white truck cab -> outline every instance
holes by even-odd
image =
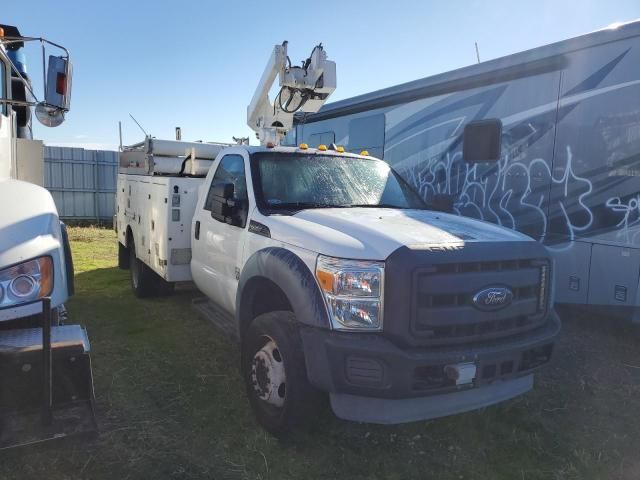
[[[34,444],[80,434],[94,434],[97,429],[94,411],[94,396],[88,337],[84,328],[79,325],[65,325],[64,303],[73,292],[73,266],[69,241],[64,224],[60,220],[52,196],[43,186],[44,163],[42,142],[31,139],[31,107],[35,106],[36,118],[46,126],[60,125],[69,107],[71,80],[71,65],[67,49],[42,38],[22,36],[15,26],[0,24],[0,359],[0,449]],[[37,102],[26,67],[26,59],[22,50],[26,42],[38,42],[42,45],[43,65],[47,64],[44,100]],[[64,52],[60,56],[52,55],[45,62],[45,49],[48,45]]]
[[[241,344],[244,375],[251,402],[261,423],[270,431],[280,435],[313,416],[310,410],[320,392],[328,392],[334,412],[341,418],[380,423],[395,423],[447,415],[493,404],[526,392],[533,386],[533,371],[549,361],[560,323],[553,310],[549,286],[551,260],[543,246],[520,233],[485,222],[434,211],[386,163],[371,156],[308,148],[242,146],[223,147],[205,177],[120,174],[116,222],[123,259],[129,258],[134,289],[143,296],[170,292],[172,282],[192,279],[210,300],[233,316]],[[145,263],[126,254],[143,249],[151,254]],[[129,196],[126,186],[136,183]],[[123,152],[125,164],[132,152]]]
[[[63,304],[73,291],[73,269],[66,231],[60,221],[52,196],[43,186],[44,163],[42,142],[31,139],[31,102],[27,101],[32,95],[31,85],[22,53],[25,41],[35,40],[20,35],[16,27],[0,24],[0,206],[0,306],[0,328],[40,324],[38,313],[40,306],[36,300],[45,297],[50,297],[54,322],[59,320]],[[60,93],[55,91],[55,84],[46,94],[47,99],[36,106],[38,118],[49,124],[62,121],[68,108],[70,81],[70,64],[67,57],[52,57],[48,62],[50,76],[61,74]]]
[[[333,411],[342,419],[381,423],[398,423],[453,414],[501,402],[532,389],[534,371],[550,360],[560,323],[554,311],[550,285],[551,258],[544,247],[525,235],[499,226],[434,210],[386,163],[367,154],[346,153],[339,145],[279,147],[295,110],[316,111],[335,86],[335,64],[328,62],[321,47],[316,47],[299,72],[286,59],[286,43],[276,47],[248,110],[249,125],[257,130],[262,146],[193,143],[146,138],[144,142],[122,149],[115,222],[118,235],[121,268],[130,268],[132,287],[138,296],[169,294],[175,281],[191,280],[215,304],[232,316],[242,352],[242,372],[251,404],[260,423],[274,435],[282,435],[313,418],[318,399],[328,393]],[[464,151],[476,161],[495,153],[497,122],[486,122],[465,128]],[[279,70],[281,89],[274,104],[266,99],[270,85]]]

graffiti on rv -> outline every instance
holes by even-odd
[[[564,158],[556,158],[556,165],[552,170],[549,162],[542,158],[521,161],[518,154],[507,153],[494,165],[471,164],[464,162],[460,151],[447,152],[426,162],[422,162],[400,169],[401,174],[418,189],[423,198],[430,201],[439,196],[449,196],[453,199],[452,208],[454,213],[487,221],[521,231],[541,241],[549,239],[549,210],[554,213],[554,234],[560,234],[564,242],[554,245],[553,241],[547,245],[552,249],[564,249],[570,247],[571,242],[588,232],[592,234],[604,223],[608,224],[606,230],[615,230],[615,239],[626,244],[640,243],[640,195],[624,198],[613,196],[606,199],[599,209],[594,207],[592,198],[594,187],[591,180],[576,173],[574,152],[568,144],[564,149]],[[597,215],[601,225],[596,225]]]
[[[402,171],[406,178],[417,187],[422,196],[428,200],[441,195],[453,195],[453,208],[455,213],[488,221],[510,228],[524,231],[540,241],[547,239],[548,230],[547,199],[550,194],[549,185],[555,186],[556,191],[563,192],[555,202],[563,218],[566,238],[571,241],[591,227],[594,220],[594,214],[586,202],[593,189],[591,182],[574,172],[574,158],[571,147],[567,146],[565,152],[565,165],[552,171],[548,161],[538,158],[524,162],[510,159],[510,153],[505,154],[496,164],[489,167],[479,164],[468,164],[463,161],[461,152],[447,152],[443,156]],[[633,207],[640,209],[640,202]],[[577,190],[577,199],[573,198]],[[568,208],[570,202],[573,208]]]
[[[616,226],[618,229],[616,236],[626,243],[636,243],[640,238],[640,196],[634,196],[625,202],[619,197],[614,197],[610,198],[606,201],[605,206],[612,211],[623,216]]]

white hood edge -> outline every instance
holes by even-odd
[[[460,245],[479,242],[513,242],[534,241],[530,237],[515,231],[486,222],[434,211],[379,208],[332,208],[304,210],[293,215],[272,215],[264,218],[264,222],[270,229],[272,239],[331,256],[358,259],[385,260],[389,255],[402,246],[419,249],[431,246]]]

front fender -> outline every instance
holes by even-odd
[[[277,285],[286,296],[298,321],[307,325],[324,328],[331,328],[325,303],[314,275],[300,257],[287,249],[276,247],[270,247],[255,252],[247,261],[240,276],[236,298],[236,318],[241,338],[246,327],[253,319],[250,304],[246,300],[248,296],[247,285],[251,285],[251,280],[261,278],[269,280]]]
[[[74,276],[74,268],[72,255],[69,238],[66,226],[63,222],[60,222],[62,246],[63,246],[64,260],[67,288],[67,292],[68,296],[72,296],[75,292]]]
[[[51,303],[54,308],[58,306],[68,299],[67,271],[65,267],[64,249],[60,222],[52,196],[46,189],[30,183],[16,180],[8,180],[0,182],[0,218],[0,270],[47,254],[52,257],[54,277]],[[27,306],[5,307],[0,313],[0,320],[6,320],[34,314]]]

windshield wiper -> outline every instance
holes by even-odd
[[[346,205],[346,207],[353,208],[383,208],[404,209],[419,209],[414,207],[398,206],[399,205],[380,203],[382,204],[352,204]]]
[[[273,210],[299,210],[308,209],[331,208],[344,208],[350,205],[345,205],[329,204],[317,202],[288,202],[286,203],[269,204],[269,208]]]
[[[294,211],[308,209],[333,208],[381,208],[404,209],[424,209],[426,208],[401,206],[385,203],[377,204],[330,204],[318,202],[287,202],[285,203],[270,204],[268,208],[272,210],[277,210]]]

